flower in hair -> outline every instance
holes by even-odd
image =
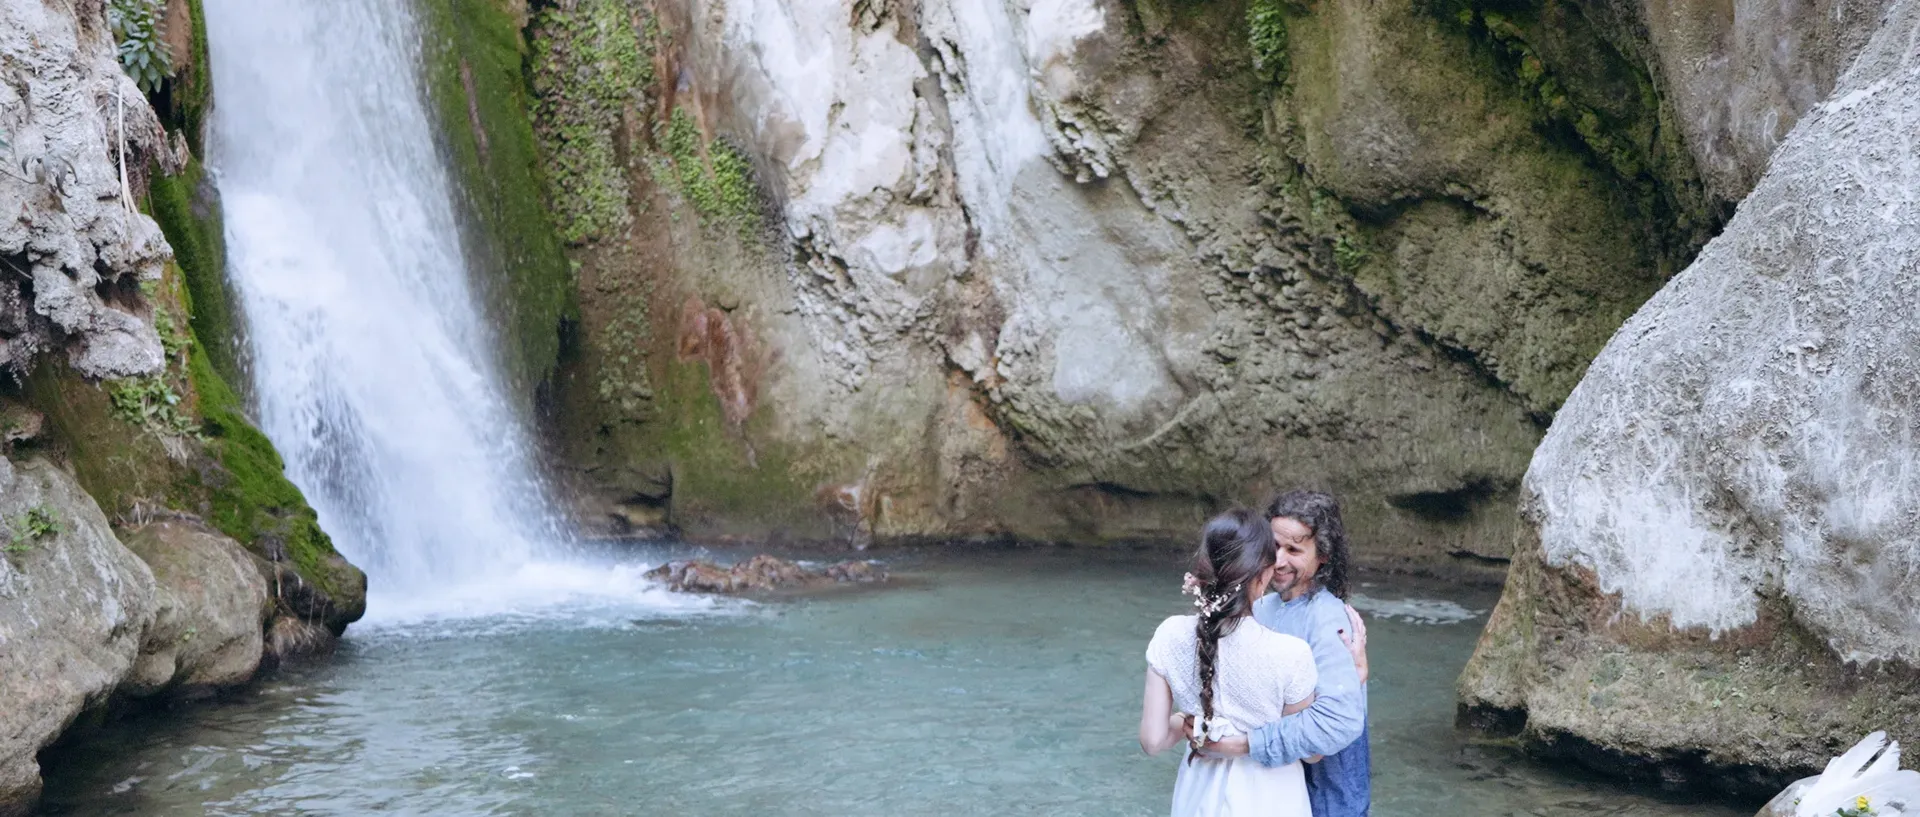
[[[1199,580],[1189,572],[1184,577],[1182,594],[1194,596],[1193,606],[1199,609],[1203,617],[1216,614],[1225,608],[1230,598],[1240,590],[1241,585],[1237,584],[1219,593],[1210,595],[1205,593]]]

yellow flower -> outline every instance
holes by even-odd
[[[1856,796],[1855,809],[1863,811],[1869,808],[1869,799],[1864,795]]]

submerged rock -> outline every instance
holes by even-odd
[[[1666,785],[1708,784],[1758,795],[1813,769],[1854,736],[1882,727],[1901,737],[1920,734],[1920,599],[1911,588],[1920,553],[1920,425],[1912,408],[1920,401],[1920,329],[1911,308],[1920,298],[1920,198],[1920,1],[1900,0],[1828,101],[1803,118],[1726,231],[1619,331],[1570,397],[1532,461],[1523,486],[1530,531],[1517,548],[1509,583],[1459,684],[1465,721],[1519,731],[1531,746]]]
[[[761,554],[729,567],[698,560],[672,561],[646,572],[645,577],[667,584],[669,589],[682,592],[733,594],[811,588],[842,583],[874,583],[887,581],[889,576],[883,564],[868,560],[845,561],[821,567]]]

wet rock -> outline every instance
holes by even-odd
[[[828,567],[825,573],[828,577],[841,582],[855,582],[859,583],[882,582],[888,580],[888,575],[882,563],[869,560],[837,563]]]
[[[666,584],[672,590],[682,592],[732,594],[815,588],[844,583],[870,583],[887,581],[888,574],[883,564],[873,561],[849,561],[818,567],[761,554],[729,567],[699,560],[673,561],[646,572],[646,577]]]
[[[249,555],[237,542],[190,519],[157,521],[127,532],[121,540],[147,563],[157,583],[158,614],[142,641],[139,659],[121,691],[139,698],[165,692],[189,698],[250,680],[259,666],[263,651],[263,631],[270,608],[267,583]]]

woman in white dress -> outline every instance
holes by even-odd
[[[1139,737],[1142,748],[1154,756],[1187,738],[1190,717],[1193,737],[1177,775],[1172,803],[1172,817],[1216,817],[1258,815],[1265,817],[1311,817],[1303,770],[1299,763],[1270,769],[1245,756],[1218,760],[1195,755],[1194,744],[1245,732],[1307,708],[1311,703],[1318,678],[1311,650],[1303,640],[1264,628],[1252,619],[1253,601],[1265,593],[1275,571],[1274,539],[1267,520],[1252,511],[1236,510],[1218,516],[1206,523],[1185,591],[1196,596],[1197,615],[1171,616],[1158,627],[1146,651],[1148,665]]]

